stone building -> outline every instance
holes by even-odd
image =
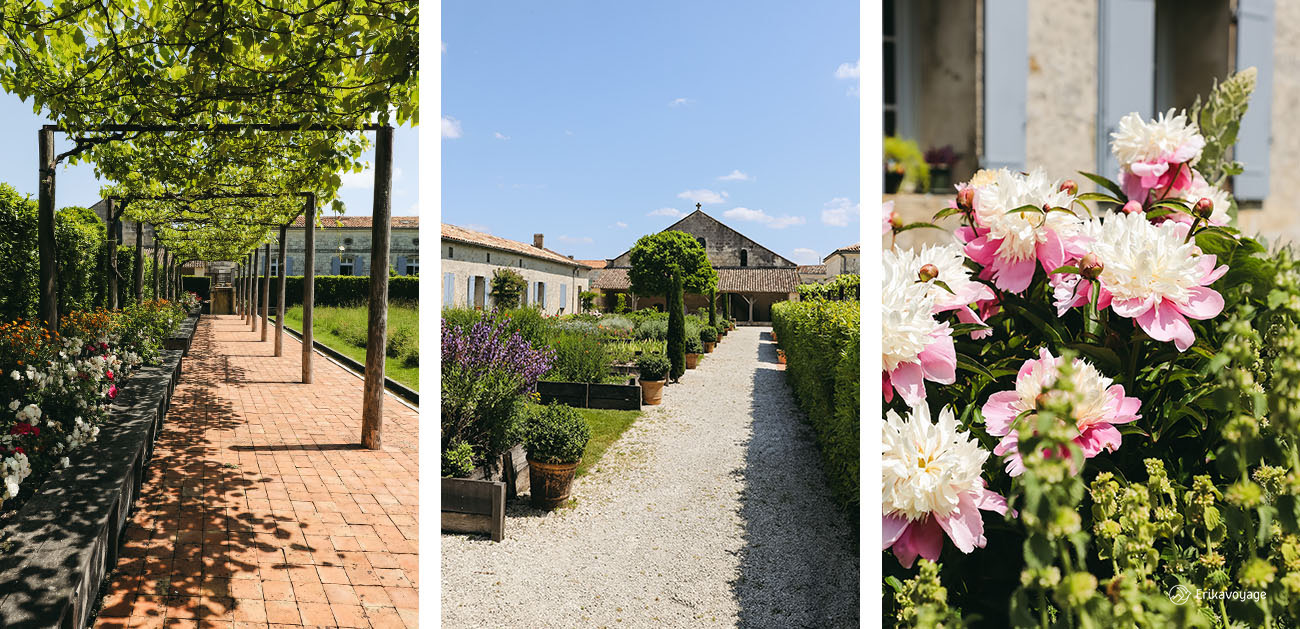
[[[1297,202],[1282,175],[1300,169],[1300,129],[1287,119],[1300,103],[1300,3],[1259,0],[883,0],[884,133],[915,140],[922,150],[950,145],[962,156],[952,173],[954,182],[966,180],[978,167],[1004,167],[1019,170],[1042,165],[1052,178],[1074,178],[1085,191],[1093,188],[1077,171],[1096,172],[1115,179],[1119,169],[1109,149],[1110,135],[1123,115],[1135,111],[1147,118],[1171,108],[1190,109],[1196,96],[1208,94],[1214,81],[1249,66],[1258,69],[1257,87],[1239,132],[1234,155],[1247,169],[1229,182],[1240,204],[1239,225],[1246,233],[1260,233],[1274,241],[1300,239],[1300,223],[1294,220]],[[892,197],[906,222],[927,219],[946,205],[951,189],[936,195],[908,194]],[[947,240],[938,230],[915,230],[899,235],[900,246]]]
[[[531,245],[443,223],[441,227],[441,261],[443,306],[469,307],[489,310],[493,305],[489,287],[493,276],[498,269],[509,269],[517,272],[528,282],[522,305],[536,305],[547,314],[555,315],[578,312],[580,304],[578,294],[589,289],[589,266],[544,247],[544,234],[535,234]]]
[[[832,279],[837,275],[860,274],[860,242],[838,249],[825,257],[823,261],[828,279]]]
[[[315,237],[314,271],[318,275],[370,275],[372,220],[370,216],[322,216]],[[419,216],[395,216],[390,218],[389,266],[399,275],[419,275]],[[304,219],[300,216],[289,229],[286,256],[286,275],[302,275],[306,258],[304,247]],[[278,274],[278,245],[272,243],[272,276]]]
[[[709,259],[718,274],[718,294],[724,296],[724,310],[728,309],[738,321],[770,321],[770,310],[773,303],[797,298],[797,287],[801,280],[797,265],[697,209],[663,231],[684,231],[695,237],[704,248]],[[599,271],[591,286],[605,296],[603,310],[612,311],[617,303],[617,294],[623,293],[629,308],[666,307],[663,296],[639,296],[631,294],[628,273],[630,265],[630,250],[609,260],[607,266]],[[707,297],[688,294],[686,298],[687,310],[694,311],[707,308]]]

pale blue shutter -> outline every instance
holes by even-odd
[[[293,265],[293,258],[286,256],[285,273],[286,276],[292,275]]]
[[[396,260],[397,273],[402,276],[406,275],[406,258],[403,256],[399,256]]]
[[[560,296],[559,303],[561,308],[568,310],[567,293],[567,284],[560,284]],[[571,310],[576,312],[576,309]]]
[[[333,257],[331,260],[331,275],[339,276],[340,270],[340,259],[337,257]]]
[[[1134,111],[1146,119],[1153,118],[1155,61],[1155,0],[1099,0],[1098,7],[1099,68],[1098,82],[1097,167],[1099,175],[1112,179],[1118,178],[1119,166],[1110,149],[1110,134],[1115,131],[1121,118]]]
[[[1028,0],[984,0],[984,76],[983,105],[984,123],[983,146],[983,166],[987,168],[1005,167],[1015,171],[1026,170],[1026,115],[1028,63]]]
[[[548,309],[548,305],[549,297],[546,290],[546,284],[543,282],[539,282],[539,294],[540,296],[539,301],[541,302],[542,308],[544,311]]]
[[[444,290],[442,307],[448,307],[453,305],[454,297],[454,273],[444,273]]]
[[[353,257],[354,269],[353,274],[359,276],[364,276],[369,275],[365,265],[365,260],[368,256],[358,255]]]
[[[1271,138],[1271,111],[1273,68],[1274,15],[1274,0],[1239,0],[1237,14],[1237,69],[1243,69],[1254,66],[1257,70],[1256,86],[1239,129],[1234,157],[1244,165],[1244,173],[1234,176],[1233,191],[1237,199],[1256,201],[1264,200],[1269,195],[1269,157]]]

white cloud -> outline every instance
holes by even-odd
[[[856,79],[860,78],[860,66],[858,61],[840,63],[835,72],[836,79]]]
[[[729,174],[716,178],[720,181],[754,181],[753,177],[736,169]]]
[[[774,229],[781,229],[795,225],[802,225],[806,223],[806,218],[787,215],[779,217],[770,216],[763,211],[741,207],[737,207],[724,212],[724,217],[732,219],[760,223]]]
[[[620,221],[618,221],[612,226],[619,229],[624,229],[628,227],[627,223]]]
[[[454,139],[462,137],[462,129],[460,121],[449,116],[443,116],[441,122],[441,137],[444,139]]]
[[[716,192],[706,189],[700,189],[698,190],[687,190],[677,194],[678,198],[686,199],[696,203],[707,204],[719,204],[724,202],[728,195],[726,191]]]
[[[565,133],[566,136],[572,136],[574,135],[573,131],[569,130],[566,129],[564,133]]]
[[[649,212],[647,216],[657,216],[678,217],[682,216],[682,212],[674,208],[666,207]]]
[[[672,100],[669,104],[670,107],[676,107],[688,104],[694,101],[684,97],[680,97]]]
[[[479,224],[471,223],[464,225],[465,229],[469,229],[470,230],[488,234],[492,234],[489,227]]]
[[[859,220],[860,212],[860,205],[851,201],[847,198],[837,197],[826,203],[821,214],[821,219],[824,224],[841,227],[846,227],[853,221]]]
[[[511,136],[507,136],[499,132],[494,132],[494,138],[498,140],[509,140]]]
[[[821,258],[818,253],[814,250],[806,248],[797,248],[793,250],[790,259],[798,264],[809,265],[820,264]]]
[[[566,244],[589,244],[594,242],[594,239],[590,237],[573,237],[565,235],[556,236],[556,240]]]

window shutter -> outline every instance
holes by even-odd
[[[354,269],[353,274],[359,276],[364,276],[368,274],[365,264],[365,260],[366,256],[360,255],[354,255],[353,258]]]
[[[454,295],[454,273],[444,273],[444,290],[442,307],[448,307],[453,305]]]
[[[1239,0],[1237,14],[1237,70],[1254,66],[1257,70],[1256,86],[1239,129],[1234,158],[1243,164],[1245,172],[1233,178],[1233,193],[1240,200],[1260,201],[1269,195],[1269,155],[1271,139],[1271,111],[1273,68],[1274,15],[1274,0]]]
[[[406,275],[406,258],[403,256],[398,256],[396,262],[397,271],[398,275]]]
[[[1098,11],[1099,47],[1097,153],[1097,173],[1114,181],[1118,176],[1119,166],[1110,150],[1110,135],[1117,129],[1120,118],[1134,111],[1147,120],[1154,115],[1155,36],[1156,31],[1155,0],[1099,0]]]
[[[340,266],[341,260],[337,257],[332,257],[331,260],[331,275],[339,276],[340,270]]]
[[[1028,0],[984,0],[984,76],[983,105],[984,124],[983,141],[983,167],[988,168],[1006,167],[1015,171],[1025,171],[1026,157],[1026,113],[1028,62]]]
[[[285,272],[286,276],[292,275],[293,264],[292,263],[293,258],[286,256],[286,270]]]
[[[567,292],[567,284],[561,284],[560,287],[559,303],[561,308],[568,309]],[[572,311],[576,311],[576,308],[572,310]]]

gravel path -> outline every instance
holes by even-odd
[[[649,408],[586,476],[575,481],[576,505],[547,514],[527,507],[524,500],[509,505],[504,542],[457,534],[442,534],[442,624],[450,628],[509,627],[857,627],[859,618],[859,553],[853,529],[831,501],[812,433],[792,399],[767,328],[739,328],[676,385],[666,386],[663,405]]]

